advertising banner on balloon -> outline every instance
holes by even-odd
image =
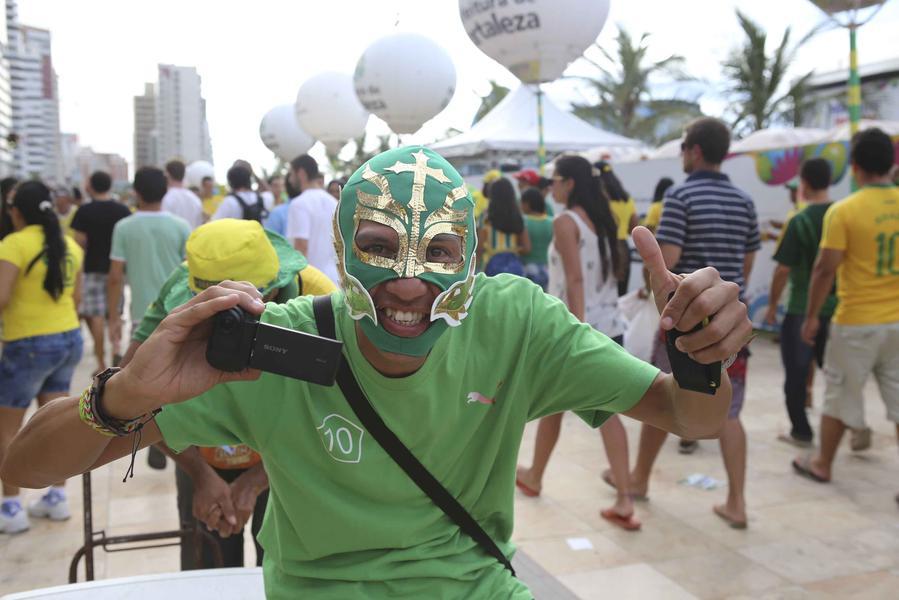
[[[524,83],[540,83],[552,81],[560,77],[569,64],[578,58],[597,38],[607,20],[610,4],[608,0],[459,0],[460,16],[464,27],[473,43],[483,52],[504,66]]]
[[[369,111],[385,121],[396,134],[411,134],[421,128],[424,123],[438,114],[448,105],[455,91],[456,73],[452,60],[446,51],[427,37],[414,33],[398,33],[377,40],[368,47],[358,61],[354,75],[355,91],[362,105]]]

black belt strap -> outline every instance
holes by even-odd
[[[342,359],[336,378],[338,386],[363,426],[396,463],[412,480],[459,528],[473,539],[489,554],[495,558],[515,576],[515,572],[509,561],[493,540],[470,514],[456,499],[418,460],[387,426],[377,413],[358,384],[347,361]],[[336,340],[335,325],[330,296],[317,296],[313,302],[314,314],[319,335]]]

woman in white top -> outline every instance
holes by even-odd
[[[615,272],[618,261],[617,226],[597,173],[586,159],[578,156],[565,156],[556,161],[552,190],[555,200],[567,206],[566,210],[555,217],[553,224],[553,240],[549,249],[549,279],[548,292],[564,301],[574,316],[605,334],[620,344],[625,330],[617,309],[618,285]],[[600,428],[615,483],[619,482],[616,503],[611,508],[600,511],[602,516],[616,525],[628,530],[640,529],[640,522],[634,515],[633,499],[628,490],[629,471],[627,436],[618,416],[613,416]],[[559,436],[562,414],[542,418],[539,423],[533,461],[530,468],[519,468],[516,483],[525,495],[538,496],[541,490],[543,473]]]

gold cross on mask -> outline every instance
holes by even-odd
[[[450,179],[445,175],[442,169],[427,167],[428,156],[421,150],[413,154],[416,160],[415,164],[397,162],[392,166],[385,169],[397,174],[408,172],[413,172],[412,196],[407,207],[412,213],[411,226],[411,240],[418,240],[421,230],[422,213],[428,212],[424,201],[425,184],[429,176],[442,183],[449,183]],[[406,258],[407,262],[406,267],[406,272],[415,272],[416,260],[414,253],[409,252]]]

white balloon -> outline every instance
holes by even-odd
[[[214,169],[213,165],[205,161],[195,161],[186,166],[184,181],[187,187],[200,188],[202,184],[202,180],[206,177],[215,177]]]
[[[301,127],[323,143],[329,151],[336,152],[351,139],[363,137],[369,114],[358,100],[354,89],[352,77],[348,74],[333,72],[324,72],[312,77],[302,84],[297,94],[296,107],[296,116]]]
[[[297,121],[294,106],[289,104],[275,107],[266,113],[260,124],[260,136],[264,145],[283,161],[290,161],[299,156],[306,153],[315,144],[315,139],[303,130]]]
[[[610,0],[531,0],[524,2],[517,0],[459,0],[460,15],[466,32],[480,50],[504,66],[524,83],[540,83],[558,79],[570,63],[577,59],[597,38],[608,16]]]
[[[395,133],[414,133],[427,121],[443,110],[450,101],[455,91],[456,73],[452,60],[445,50],[427,37],[414,33],[397,33],[380,39],[369,46],[358,61],[354,76],[356,94],[365,108],[385,121]]]

